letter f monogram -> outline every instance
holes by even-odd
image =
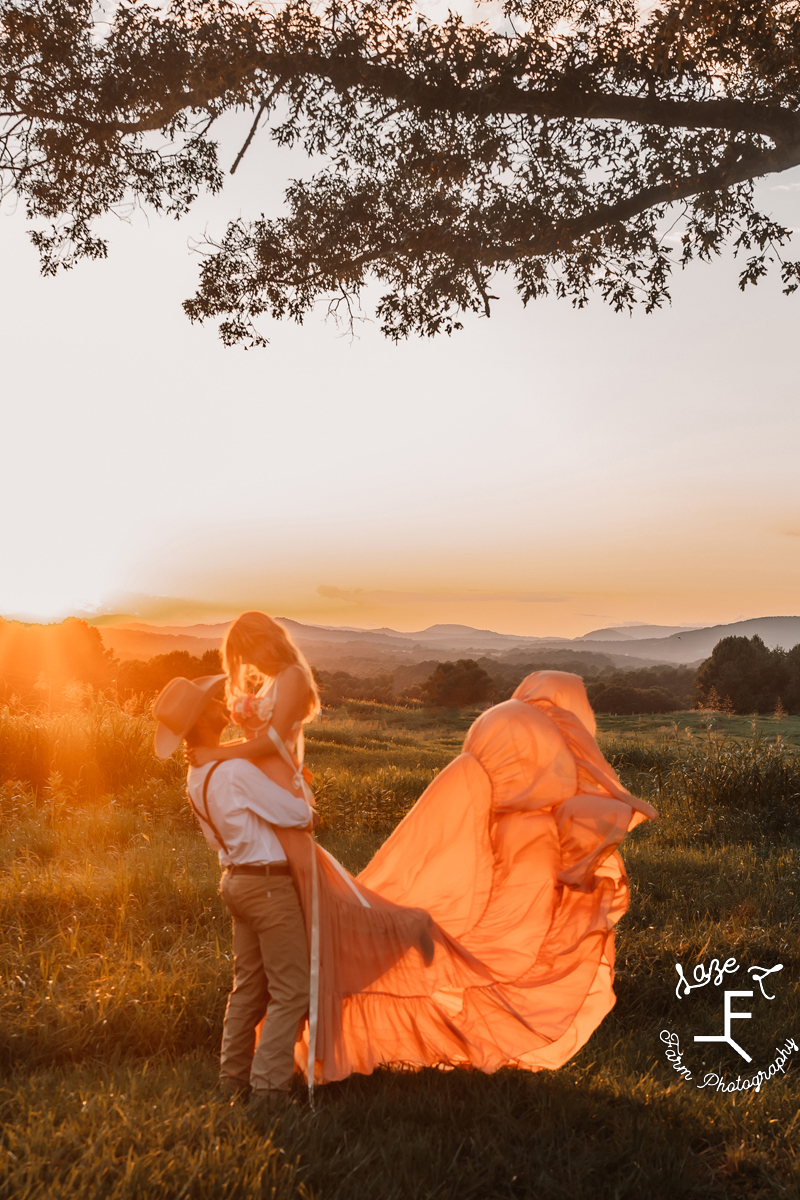
[[[725,1031],[724,1035],[695,1035],[693,1041],[698,1042],[726,1042],[742,1057],[749,1063],[753,1060],[733,1039],[731,1035],[731,1023],[733,1019],[750,1019],[752,1015],[750,1012],[744,1013],[731,1011],[731,1000],[735,997],[753,997],[753,991],[726,991],[724,993],[724,1025]]]

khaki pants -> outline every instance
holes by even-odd
[[[294,1072],[294,1048],[300,1022],[308,1011],[309,969],[305,927],[297,893],[290,875],[262,877],[224,873],[220,887],[221,895],[233,919],[234,984],[228,1000],[224,1022],[220,1072],[222,1081],[249,1081],[253,1089],[289,1089]],[[259,1044],[254,1053],[256,1026],[265,1017]]]

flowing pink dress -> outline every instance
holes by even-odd
[[[317,862],[319,986],[314,1078],[320,1084],[390,1063],[408,1067],[468,1065],[489,1073],[507,1065],[533,1070],[559,1067],[578,1051],[614,1004],[614,926],[630,903],[627,879],[617,848],[630,828],[657,815],[650,805],[627,792],[596,746],[594,718],[580,677],[560,672],[537,672],[524,679],[511,699],[484,712],[469,730],[462,753],[439,774],[355,881],[303,831],[277,829],[299,891],[311,942],[313,854]],[[298,1067],[307,1074],[307,1030],[295,1048]]]

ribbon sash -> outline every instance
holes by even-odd
[[[312,885],[311,928],[309,955],[309,1001],[307,1079],[310,1105],[314,1107],[314,1086],[319,1015],[320,971],[320,937],[318,855],[323,854],[345,881],[364,907],[369,908],[370,904],[360,892],[347,872],[337,860],[312,839],[311,881]],[[309,809],[309,823],[312,818],[312,805],[313,795],[307,782],[301,753],[299,763],[295,760],[271,723],[267,732],[277,751],[292,770],[294,786],[301,791]]]

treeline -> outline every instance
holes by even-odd
[[[606,655],[568,656],[562,651],[515,664],[498,664],[487,658],[477,660],[495,681],[497,701],[508,699],[525,676],[538,670],[559,670],[579,674],[583,677],[590,701],[597,712],[625,715],[640,713],[666,713],[688,709],[694,706],[696,668],[684,666],[655,666],[624,671],[618,670]],[[597,659],[603,664],[598,667]]]
[[[583,676],[594,711],[609,714],[668,713],[698,707],[732,713],[800,713],[800,647],[769,649],[758,635],[751,638],[733,636],[722,639],[698,669],[687,666],[654,666],[625,671],[616,669],[607,655],[583,652],[547,651],[527,660],[520,656],[446,661],[429,660],[369,676],[357,676],[342,670],[314,670],[323,703],[332,707],[351,699],[388,704],[416,703],[434,707],[465,707],[507,700],[524,677],[537,670],[567,670]],[[74,704],[81,694],[103,692],[124,702],[135,696],[147,701],[175,676],[190,678],[222,672],[219,650],[210,650],[197,658],[186,651],[174,651],[145,660],[119,661],[103,645],[99,629],[72,617],[57,625],[32,625],[0,619],[0,702],[20,701],[24,706],[57,708]]]
[[[567,659],[563,653],[512,663],[487,658],[440,663],[433,661],[407,666],[367,679],[343,672],[315,671],[324,703],[333,705],[352,699],[389,703],[416,702],[431,706],[460,707],[507,700],[525,676],[537,670],[566,670],[583,676],[590,702],[597,713],[624,715],[667,713],[702,708],[738,714],[786,712],[800,714],[800,645],[789,651],[778,648],[771,651],[757,635],[751,638],[733,637],[724,638],[700,667],[659,665],[624,671],[606,663],[600,667],[577,656]]]
[[[172,678],[180,675],[190,678],[222,672],[219,651],[211,650],[198,658],[185,651],[175,651],[143,661],[119,661],[103,644],[99,629],[80,619],[69,618],[58,624],[46,625],[30,624],[0,619],[0,702],[10,703],[15,699],[28,708],[43,705],[52,709],[73,706],[77,696],[86,691],[99,692],[125,700],[135,695],[146,697],[156,694]]]
[[[159,692],[173,677],[180,676],[189,679],[222,673],[221,656],[219,650],[211,649],[199,657],[191,655],[188,651],[173,651],[166,654],[155,656],[147,661],[131,660],[119,663],[116,672],[116,687],[121,696],[126,698],[132,694],[145,695]]]
[[[334,707],[348,700],[353,700],[385,704],[392,704],[396,702],[396,694],[393,673],[384,673],[373,676],[356,676],[342,670],[332,671],[312,668],[322,704]]]
[[[696,702],[696,668],[685,666],[654,666],[626,671],[604,671],[587,683],[587,694],[595,712],[622,715],[675,712],[693,708]]]
[[[585,677],[590,697],[598,711],[621,712],[672,711],[692,705],[693,672],[688,668],[654,668],[626,673],[615,671],[606,655],[563,651],[544,653],[528,661],[498,661],[487,657],[443,662],[429,660],[369,676],[357,676],[344,671],[314,670],[323,703],[332,707],[351,699],[388,704],[414,703],[434,707],[467,707],[508,699],[525,675],[540,669],[570,670]],[[0,620],[0,699],[10,702],[14,697],[27,707],[45,706],[51,709],[73,705],[82,693],[102,692],[125,703],[136,696],[147,702],[175,676],[191,678],[222,672],[220,653],[213,649],[198,657],[186,651],[174,651],[145,660],[118,661],[103,645],[99,629],[72,617],[58,625],[28,625]]]
[[[333,671],[313,669],[323,705],[333,706],[351,700],[390,704],[418,703],[439,707],[466,707],[494,699],[498,693],[492,677],[474,660],[463,660],[441,663],[434,660],[412,666],[402,666],[393,671],[370,677],[355,676],[341,670]]]
[[[781,648],[771,649],[756,635],[751,638],[730,636],[717,643],[711,655],[700,667],[697,674],[697,694],[704,707],[743,714],[786,713],[800,714],[800,644],[787,651]]]
[[[345,672],[315,671],[323,703],[334,705],[349,699],[389,703],[417,702],[428,706],[463,707],[507,700],[526,676],[537,670],[570,670],[584,675],[588,696],[596,711],[616,714],[667,713],[691,708],[695,703],[695,668],[678,666],[651,667],[624,672],[605,665],[599,672],[593,664],[581,672],[575,671],[575,662],[532,661],[515,665],[501,664],[485,657],[478,660],[463,659],[452,662],[430,662],[369,678],[353,676]],[[402,686],[412,672],[420,679],[409,686]]]
[[[15,697],[27,705],[45,704],[52,706],[71,699],[71,691],[77,683],[99,691],[112,686],[117,664],[111,652],[104,648],[99,630],[78,619],[69,618],[57,625],[26,624],[0,618],[0,697],[7,702]]]

